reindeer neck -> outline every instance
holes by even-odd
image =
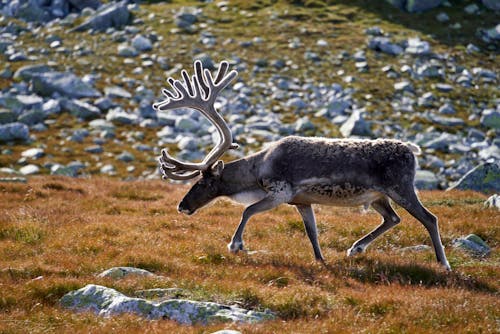
[[[258,187],[257,179],[254,173],[254,165],[251,160],[245,159],[240,159],[227,163],[224,168],[221,178],[220,193],[221,196],[229,196],[244,191],[253,189]]]

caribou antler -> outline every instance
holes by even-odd
[[[214,163],[228,150],[239,146],[232,142],[232,134],[225,121],[216,110],[214,106],[215,101],[219,93],[237,76],[237,72],[233,70],[227,73],[229,65],[226,61],[221,61],[215,80],[209,70],[203,69],[201,61],[195,61],[194,66],[195,74],[191,78],[185,70],[180,73],[185,81],[175,80],[169,77],[167,80],[172,88],[172,92],[163,88],[162,93],[167,97],[164,101],[153,104],[153,108],[157,110],[170,110],[185,107],[195,109],[199,111],[216,127],[220,138],[218,143],[200,163],[183,162],[169,155],[166,149],[162,149],[162,154],[159,160],[164,179],[169,178],[176,180],[185,180],[190,179],[211,168]]]

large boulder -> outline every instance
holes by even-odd
[[[492,10],[496,11],[500,11],[500,1],[498,0],[482,0],[483,5]]]
[[[19,68],[14,74],[14,79],[19,79],[24,81],[28,81],[35,75],[42,73],[50,72],[51,68],[47,65],[43,64],[37,64],[33,65],[27,65]]]
[[[150,319],[171,319],[183,324],[206,324],[214,322],[229,322],[256,323],[261,321],[274,319],[274,315],[270,312],[260,312],[248,310],[234,306],[223,305],[211,302],[203,302],[181,299],[173,299],[162,301],[152,301],[140,298],[135,298],[129,297],[113,289],[97,285],[90,284],[82,288],[68,293],[61,298],[60,302],[63,307],[79,311],[91,311],[99,315],[104,316],[118,315],[125,313],[132,313]]]
[[[70,31],[83,31],[91,29],[99,31],[104,31],[111,27],[120,28],[128,24],[131,18],[131,15],[128,9],[127,5],[128,1],[125,0],[115,3],[112,2],[105,5],[101,6],[95,14],[91,16],[84,22]]]
[[[420,12],[428,10],[436,7],[445,1],[443,0],[387,0],[385,1],[400,9],[405,10],[411,13]]]
[[[72,98],[88,98],[101,97],[100,93],[88,84],[84,82],[74,74],[70,72],[48,72],[44,73],[33,74],[31,79],[33,91],[43,96],[50,96],[54,93],[58,93],[61,95]]]
[[[86,120],[95,119],[101,117],[101,112],[99,108],[88,103],[76,99],[72,100],[67,99],[63,99],[61,102],[62,108],[67,111],[74,116]]]
[[[0,125],[0,142],[8,142],[16,140],[20,140],[24,141],[29,139],[29,129],[27,125],[22,123],[14,122],[16,123],[11,123],[3,125]]]
[[[480,165],[476,167],[468,172],[457,182],[448,189],[473,190],[487,193],[488,192],[493,192],[497,193],[500,192],[500,161],[494,162],[488,162]]]

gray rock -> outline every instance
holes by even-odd
[[[18,116],[18,122],[23,123],[29,126],[42,122],[46,117],[46,115],[43,111],[39,110],[29,110],[22,112],[22,114]]]
[[[456,111],[452,104],[448,103],[444,103],[439,109],[439,113],[441,114],[448,115],[455,114],[456,112]]]
[[[89,120],[99,118],[101,115],[101,111],[96,107],[86,102],[75,99],[71,100],[67,99],[62,99],[61,104],[63,109],[68,111],[72,115],[80,119]]]
[[[356,109],[352,113],[347,120],[340,128],[341,133],[344,137],[359,136],[371,136],[372,134],[370,127],[370,123],[365,120],[362,113],[361,109]]]
[[[115,125],[110,122],[103,119],[97,119],[89,122],[89,126],[92,130],[93,129],[104,131],[114,131],[115,129]]]
[[[464,9],[465,12],[470,15],[476,14],[479,10],[479,6],[477,4],[473,3],[471,4],[466,6]]]
[[[500,195],[496,194],[495,194],[491,196],[484,202],[484,206],[488,208],[495,208],[499,210],[500,210]]]
[[[27,1],[20,4],[16,13],[16,17],[17,17],[26,21],[47,22],[50,20],[50,14],[41,8],[36,1]]]
[[[79,311],[91,311],[99,315],[104,316],[118,315],[125,313],[132,313],[150,319],[168,319],[176,321],[183,324],[191,324],[195,323],[208,324],[213,322],[228,321],[247,323],[256,323],[262,321],[275,319],[273,314],[269,312],[260,312],[247,310],[233,306],[229,306],[208,302],[202,302],[179,299],[173,299],[164,301],[156,302],[138,298],[134,298],[128,297],[113,289],[102,286],[94,285],[88,285],[78,290],[74,291],[68,293],[61,298],[60,302],[63,307]]]
[[[429,43],[425,41],[423,41],[418,38],[409,38],[407,42],[408,42],[408,44],[405,50],[405,52],[410,54],[417,55],[425,55],[430,53],[431,52],[431,48]]]
[[[68,3],[79,11],[81,11],[86,8],[91,8],[95,10],[97,10],[102,4],[103,3],[99,0],[66,0]]]
[[[51,175],[55,175],[72,177],[76,177],[78,173],[78,170],[74,168],[64,166],[59,164],[56,164],[51,167],[50,172]]]
[[[55,93],[58,93],[64,96],[74,98],[93,98],[102,96],[99,92],[83,81],[78,77],[72,73],[68,72],[47,72],[45,73],[36,73],[32,75],[33,91],[42,96],[50,96]]]
[[[411,13],[420,12],[428,10],[436,7],[440,5],[444,0],[407,0],[406,3],[406,10]]]
[[[221,330],[211,333],[212,334],[243,334],[239,331],[235,330],[223,329],[225,330]]]
[[[190,131],[197,130],[200,126],[198,122],[187,116],[181,116],[176,119],[175,124],[175,128],[182,131]]]
[[[100,98],[95,101],[94,100],[94,105],[100,109],[102,111],[106,111],[113,107],[114,105],[113,101],[111,101],[111,99],[107,97],[104,97]]]
[[[102,6],[97,10],[95,14],[91,16],[84,22],[80,25],[70,31],[84,31],[90,29],[100,31],[104,31],[109,28],[121,28],[129,23],[131,16],[127,6],[128,2],[127,0],[114,3],[112,2]]]
[[[399,251],[403,253],[408,252],[421,252],[428,251],[432,250],[431,246],[425,245],[416,245],[414,246],[410,246],[399,249],[401,250]]]
[[[27,125],[19,122],[14,122],[16,123],[11,123],[3,125],[0,125],[0,142],[8,142],[12,141],[17,140],[25,141],[29,139],[29,129]]]
[[[465,125],[465,121],[460,118],[456,117],[446,117],[432,114],[428,114],[428,119],[434,123],[442,126],[453,127],[458,127],[463,126]]]
[[[127,125],[134,124],[138,123],[138,116],[134,114],[128,113],[122,108],[121,107],[117,107],[108,111],[106,118],[107,121],[114,122]]]
[[[53,99],[48,99],[42,106],[42,110],[47,116],[57,114],[59,114],[61,110],[61,106],[59,100]]]
[[[441,83],[437,83],[435,86],[436,89],[442,92],[449,92],[453,90],[453,86],[449,84]]]
[[[121,87],[117,86],[108,86],[104,88],[105,95],[111,98],[123,98],[130,99],[132,96],[128,91]]]
[[[116,173],[116,169],[113,165],[109,164],[106,164],[100,168],[100,173],[102,174],[115,175]]]
[[[499,110],[491,109],[487,109],[483,110],[482,115],[480,121],[481,125],[489,128],[496,129],[500,129],[500,112]]]
[[[16,121],[17,117],[13,110],[7,109],[0,109],[0,125],[3,124],[11,123]]]
[[[85,152],[93,154],[99,154],[103,152],[104,151],[102,146],[100,145],[91,145],[93,146],[89,146],[84,149]]]
[[[500,11],[500,1],[496,0],[482,0],[483,5],[488,8],[495,11]]]
[[[212,59],[209,55],[205,53],[201,53],[201,54],[196,55],[193,60],[195,61],[197,60],[201,61],[202,64],[204,68],[211,70],[214,70],[215,68],[214,63]]]
[[[146,270],[138,268],[130,267],[114,267],[104,271],[97,275],[99,277],[104,277],[116,279],[120,279],[130,275],[135,276],[147,276],[152,277],[157,276],[152,273]]]
[[[132,45],[136,50],[141,51],[147,51],[152,50],[152,44],[151,40],[141,35],[136,35],[132,40]]]
[[[32,77],[35,74],[39,74],[48,72],[52,71],[50,67],[44,64],[37,64],[35,65],[29,65],[21,67],[14,73],[14,79],[19,79],[25,81],[29,81]]]
[[[146,299],[170,299],[177,298],[190,295],[189,291],[179,288],[152,288],[154,289],[139,290],[134,292],[135,296]]]
[[[440,22],[448,22],[450,19],[446,12],[442,12],[440,13],[436,16],[436,19]]]
[[[43,157],[45,154],[44,150],[40,148],[32,148],[27,150],[26,150],[21,153],[21,156],[25,158],[32,159],[37,159]]]
[[[194,138],[188,137],[184,137],[179,141],[178,145],[179,149],[184,150],[194,151],[195,150],[198,148],[198,143]]]
[[[402,53],[403,53],[403,48],[399,45],[391,42],[389,38],[385,37],[378,37],[378,36],[370,39],[368,43],[369,48],[374,50],[383,52],[392,55],[398,55]]]
[[[474,234],[471,234],[466,237],[454,239],[452,242],[452,246],[463,250],[475,256],[481,257],[485,257],[489,255],[491,251],[490,247],[478,236]]]
[[[304,133],[305,131],[314,130],[315,128],[314,124],[310,121],[308,117],[302,117],[297,120],[295,127],[295,131],[298,133]]]
[[[498,161],[496,162],[489,162],[481,164],[468,172],[458,181],[448,189],[473,190],[487,193],[488,192],[500,192],[500,162]]]
[[[20,173],[24,175],[30,175],[37,174],[40,172],[40,168],[36,165],[32,164],[30,164],[20,168]]]
[[[433,172],[426,170],[418,170],[416,171],[415,180],[415,186],[417,189],[428,190],[433,190],[438,188],[439,182],[438,178],[437,177]]]
[[[135,156],[129,152],[123,151],[125,152],[120,153],[116,158],[117,160],[125,162],[131,162],[135,160]]]
[[[412,83],[408,81],[402,81],[394,84],[394,89],[397,91],[406,91],[413,92],[414,90]]]
[[[130,46],[127,44],[120,44],[119,46],[118,44],[117,51],[118,55],[122,57],[135,57],[139,54],[137,50],[131,46]]]

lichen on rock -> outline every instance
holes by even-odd
[[[275,318],[274,314],[269,311],[261,312],[248,310],[234,306],[229,306],[211,302],[204,302],[181,299],[173,299],[157,302],[139,298],[135,298],[129,297],[113,289],[107,287],[90,284],[82,288],[68,293],[61,298],[60,303],[63,307],[79,311],[91,311],[101,316],[110,316],[125,313],[132,313],[150,319],[169,319],[174,320],[182,324],[190,324],[197,323],[206,324],[214,322],[232,322],[255,323],[267,320],[271,320]]]

